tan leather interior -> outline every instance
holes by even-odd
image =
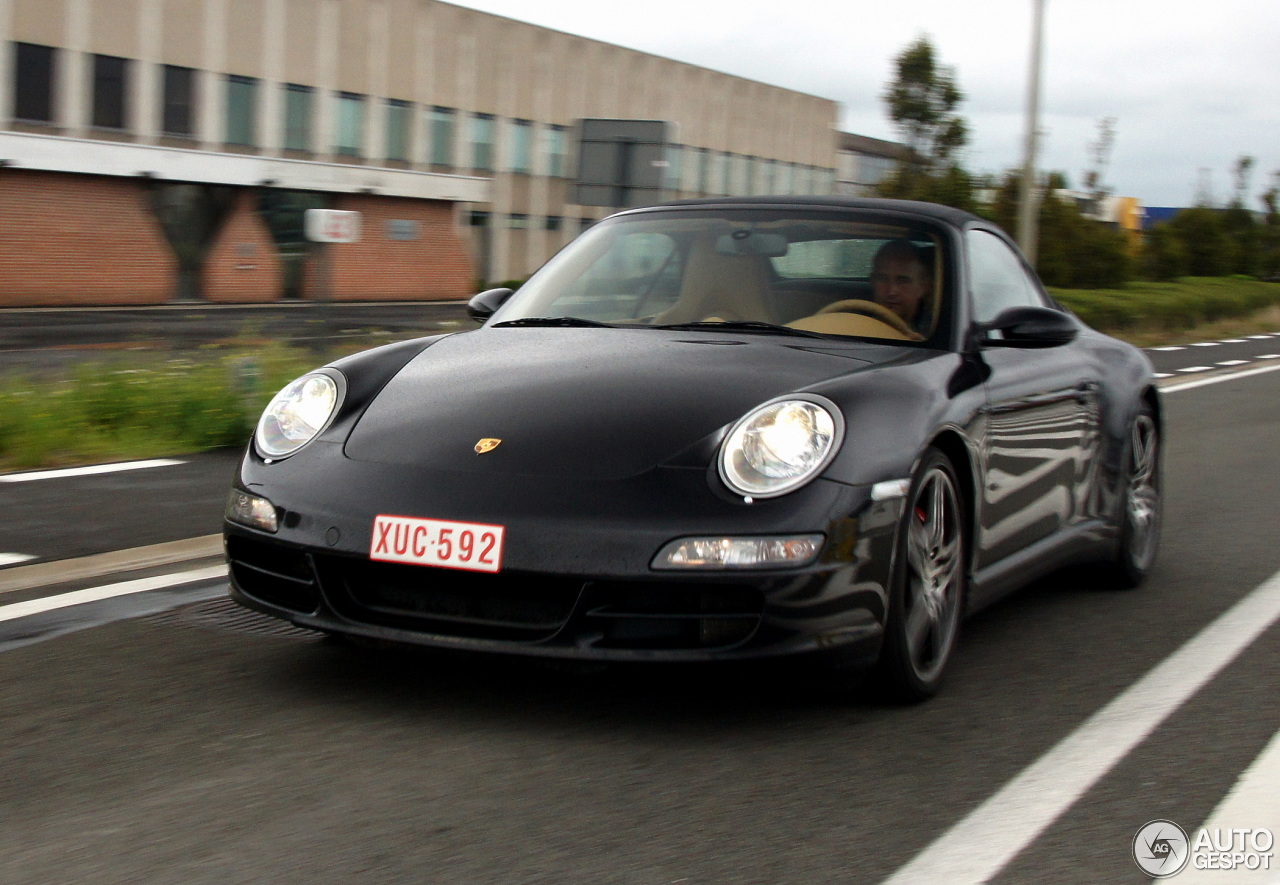
[[[657,324],[699,322],[713,317],[720,320],[778,322],[768,300],[771,276],[766,257],[759,255],[724,255],[715,251],[715,239],[709,238],[696,242],[688,255],[678,302],[653,320]]]
[[[897,340],[921,340],[921,336],[915,333],[910,337],[882,321],[862,314],[834,312],[803,317],[786,324],[790,328],[827,334],[873,337]]]

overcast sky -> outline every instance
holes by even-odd
[[[1066,172],[1073,185],[1080,185],[1102,118],[1116,118],[1116,139],[1105,179],[1116,193],[1137,197],[1149,206],[1189,206],[1206,187],[1219,203],[1233,194],[1232,167],[1243,153],[1256,158],[1248,199],[1252,209],[1280,163],[1280,1],[1268,0],[1046,0],[1042,94],[1042,167]],[[963,163],[974,172],[998,172],[1021,163],[1034,0],[644,0],[638,3],[595,0],[451,0],[462,5],[836,100],[841,104],[841,127],[857,134],[897,139],[879,96],[893,75],[893,58],[920,35],[930,38],[942,63],[952,66],[966,100],[959,110],[970,124],[971,140]]]

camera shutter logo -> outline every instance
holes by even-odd
[[[1154,878],[1168,878],[1178,873],[1187,865],[1190,855],[1190,845],[1185,831],[1177,823],[1159,818],[1146,824],[1135,834],[1132,844],[1132,856],[1141,870]]]

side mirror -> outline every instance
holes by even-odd
[[[499,307],[509,299],[515,290],[508,288],[495,288],[481,292],[470,299],[467,306],[467,313],[472,319],[482,323],[488,320]]]
[[[1042,348],[1061,346],[1075,339],[1079,330],[1077,323],[1069,314],[1043,307],[1026,306],[1009,308],[1003,311],[992,321],[978,326],[981,345],[989,347]]]

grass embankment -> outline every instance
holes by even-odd
[[[1183,343],[1262,331],[1280,331],[1280,284],[1240,278],[1187,278],[1177,282],[1159,283],[1132,283],[1121,289],[1093,290],[1052,289],[1052,294],[1090,325],[1140,346]]]
[[[67,372],[34,376],[12,373],[0,376],[0,472],[185,453],[244,444],[267,400],[289,381],[323,361],[306,349],[278,344],[259,346],[229,344],[181,354],[152,352],[77,366]],[[1053,294],[1093,326],[1142,346],[1227,337],[1246,333],[1280,331],[1280,285],[1247,279],[1188,279],[1175,283],[1136,283],[1119,290],[1055,290]],[[385,336],[363,342],[369,346],[387,341]]]
[[[132,356],[126,364],[119,360],[79,365],[60,376],[45,373],[40,377],[10,374],[0,376],[0,472],[176,454],[243,445],[270,397],[290,380],[321,362],[305,350],[274,345],[254,350],[217,348],[179,356],[151,353]]]

